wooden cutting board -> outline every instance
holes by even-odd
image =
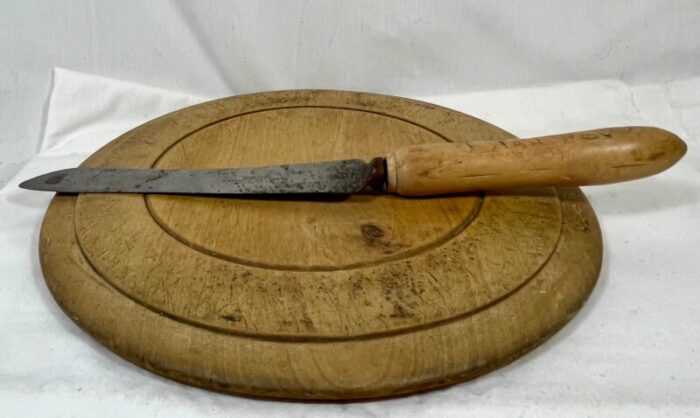
[[[127,360],[172,379],[213,390],[257,396],[308,399],[360,399],[404,394],[461,382],[507,364],[537,346],[568,322],[583,304],[595,284],[601,264],[601,236],[594,212],[578,188],[542,188],[494,193],[413,199],[393,196],[358,195],[340,199],[271,197],[263,200],[234,198],[112,194],[56,195],[49,208],[41,231],[40,254],[46,282],[63,310],[90,335]],[[217,168],[380,156],[405,145],[513,138],[506,132],[474,117],[426,103],[381,95],[333,91],[284,91],[220,99],[171,113],[129,131],[97,152],[83,164],[87,167]]]

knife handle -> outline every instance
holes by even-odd
[[[612,183],[646,177],[660,172],[672,166],[685,154],[686,146],[682,140],[668,131],[651,127],[619,127],[525,139],[454,143],[416,145],[400,149],[386,157],[387,191],[405,196],[417,196],[456,193],[484,190],[534,186],[579,186]]]

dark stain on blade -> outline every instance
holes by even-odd
[[[50,177],[46,180],[45,181],[46,184],[50,184],[52,185],[60,183],[66,175],[67,174],[56,174]]]

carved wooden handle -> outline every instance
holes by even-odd
[[[658,173],[672,166],[685,154],[686,144],[674,134],[658,128],[646,127],[621,127],[571,133],[520,140],[483,141],[466,144],[451,143],[418,145],[400,149],[386,157],[387,167],[387,191],[406,196],[432,195],[527,186],[578,186],[611,183],[640,178]]]

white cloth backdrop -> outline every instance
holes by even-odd
[[[355,404],[291,403],[255,400],[212,393],[163,379],[126,362],[88,337],[62,313],[45,287],[38,261],[38,237],[41,220],[52,194],[19,190],[17,182],[47,171],[75,166],[99,147],[126,130],[162,114],[206,99],[199,97],[56,68],[47,109],[46,124],[38,155],[30,159],[0,192],[0,252],[3,258],[0,285],[0,417],[46,416],[157,416],[172,417],[277,416],[306,417],[393,416],[478,417],[649,416],[696,417],[700,415],[700,261],[700,78],[662,84],[631,87],[619,81],[590,81],[512,90],[418,97],[478,116],[521,136],[630,124],[653,124],[672,130],[688,140],[689,154],[674,168],[655,177],[634,182],[585,189],[600,219],[605,241],[604,267],[593,295],[573,321],[541,347],[512,364],[476,380],[445,389],[399,399]]]
[[[617,79],[634,84],[663,83],[700,75],[700,2],[693,0],[549,0],[527,1],[499,0],[249,0],[173,1],[163,0],[0,0],[0,185],[38,150],[46,100],[50,87],[50,70],[56,66],[203,96],[217,97],[258,91],[297,88],[329,88],[397,94],[409,97],[452,94],[576,80]]]
[[[649,416],[700,416],[700,204],[700,2],[692,0],[489,1],[467,0],[296,0],[278,1],[0,0],[0,256],[0,417],[39,416],[390,416]],[[680,134],[689,144],[688,155],[674,169],[653,178],[630,183],[585,189],[602,223],[606,249],[602,276],[591,298],[571,324],[537,350],[505,368],[469,383],[408,398],[358,404],[326,405],[258,401],[210,393],[162,379],[124,361],[90,339],[61,312],[45,288],[37,257],[39,223],[52,195],[16,189],[18,181],[50,170],[74,166],[103,144],[127,130],[163,113],[211,98],[258,91],[294,88],[325,88],[369,91],[424,99],[473,114],[521,136],[627,124],[655,124]]]

